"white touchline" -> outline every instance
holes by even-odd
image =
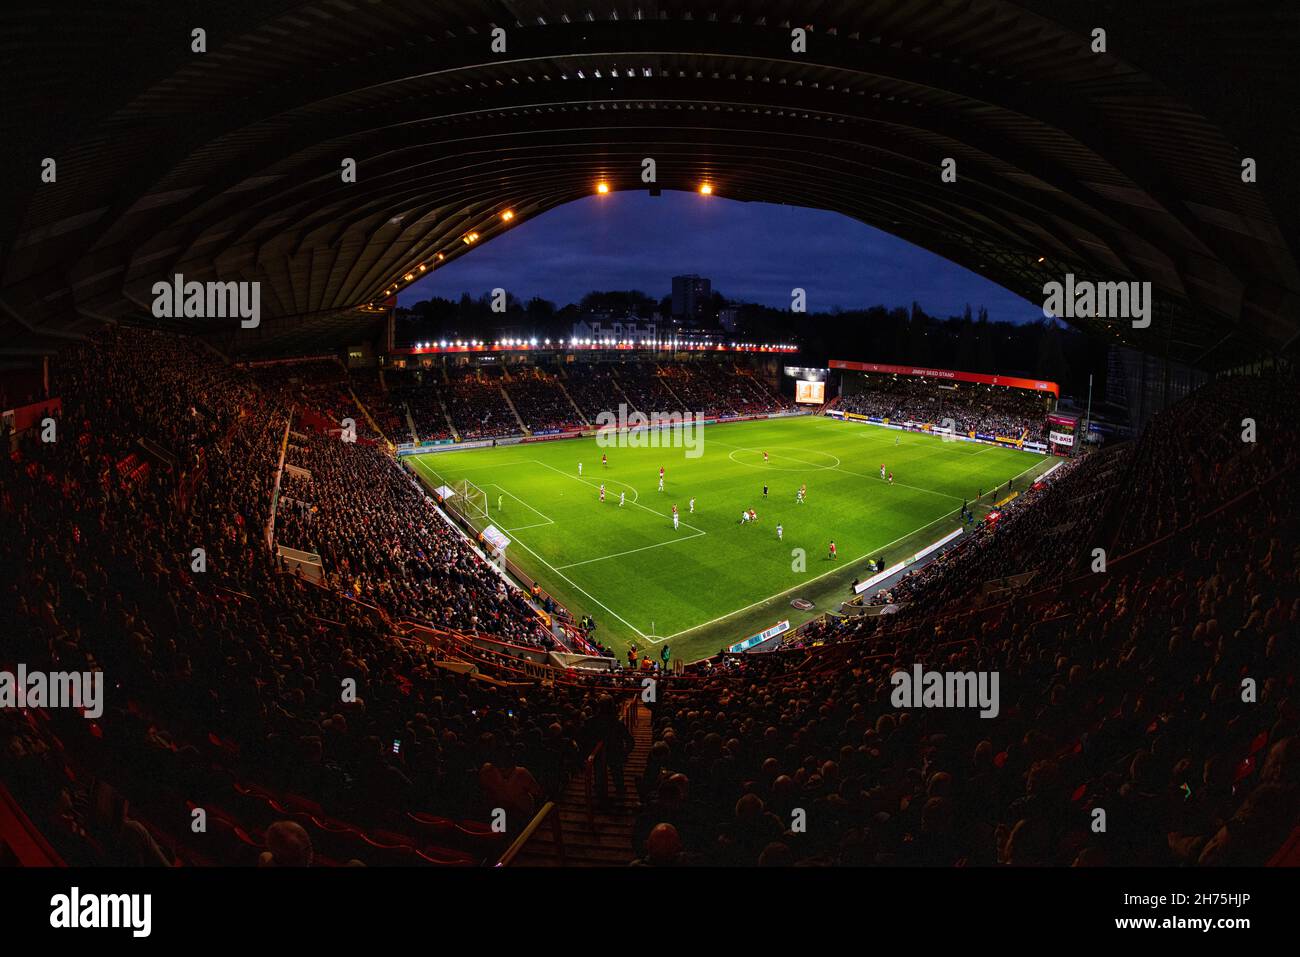
[[[764,598],[715,618],[667,636],[657,638],[643,635],[650,643],[655,644],[662,641],[674,639],[731,617],[774,600],[801,588],[804,588],[820,579],[844,570],[844,567],[833,569],[781,592],[775,593]],[[883,546],[871,549],[845,563],[845,567],[852,565],[873,553],[880,552],[905,539],[960,512],[960,508],[937,518],[927,525],[914,530]],[[1011,481],[1046,463],[1045,461],[1036,463],[1013,477]]]
[[[883,546],[871,549],[853,559],[848,560],[843,567],[833,569],[783,591],[776,593],[707,621],[667,636],[655,636],[646,634],[592,595],[563,573],[560,569],[601,561],[644,550],[685,541],[706,535],[705,531],[682,522],[683,527],[691,529],[696,534],[614,554],[561,566],[554,566],[516,537],[515,543],[533,555],[539,562],[643,639],[652,644],[675,639],[765,604],[826,577],[842,571],[872,554],[884,550],[913,535],[958,513],[960,508],[949,512]],[[536,464],[593,488],[598,488],[598,484],[570,474],[545,462],[534,460],[516,460],[484,466],[483,469],[502,467],[508,465]],[[828,468],[801,461],[788,456],[776,456],[805,464],[820,471],[837,471],[867,479],[878,478],[836,467]],[[903,487],[956,500],[958,497],[928,489],[895,483]],[[1047,463],[1046,457],[1012,477],[1011,482]],[[488,483],[508,494],[539,515],[544,514],[495,483]],[[735,446],[713,440],[715,444],[741,451],[761,451],[753,448]],[[631,503],[644,510],[661,517],[671,517],[634,501]],[[558,524],[548,518],[548,522],[507,530],[513,533],[525,528],[542,527],[547,524]],[[631,485],[615,480],[609,480],[617,484],[622,485],[636,492]],[[987,451],[990,446],[979,451]],[[421,466],[417,459],[417,467]]]
[[[534,556],[541,563],[593,602],[629,628],[642,638],[648,638],[645,634],[578,585],[521,541],[518,537],[513,541]]]

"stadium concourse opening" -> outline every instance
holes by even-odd
[[[4,176],[0,178],[0,616],[7,626],[0,663],[0,860],[32,865],[399,866],[446,869],[572,866],[1044,866],[1201,867],[1300,863],[1296,446],[1292,440],[1300,314],[1294,138],[1295,19],[1272,3],[1083,6],[1046,0],[837,4],[558,2],[268,0],[139,9],[87,3],[74,17],[11,4],[0,16],[5,48]],[[70,927],[74,887],[48,918]],[[1108,898],[1080,920],[1128,913]]]

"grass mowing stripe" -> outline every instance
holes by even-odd
[[[600,445],[594,437],[535,444],[521,460],[519,447],[490,447],[438,454],[437,469],[418,467],[424,481],[435,485],[465,478],[499,487],[509,480],[510,497],[524,503],[519,520],[538,523],[529,508],[553,522],[526,527],[512,557],[524,575],[537,580],[576,616],[589,612],[600,622],[597,637],[617,650],[631,641],[672,640],[674,653],[690,661],[789,616],[795,625],[847,598],[850,579],[865,572],[865,559],[878,556],[893,564],[955,527],[960,500],[987,502],[990,492],[1056,461],[1012,448],[979,446],[810,416],[708,426],[693,458],[681,447]],[[655,487],[661,466],[666,469],[664,503],[631,501],[638,488]],[[629,489],[627,509],[597,502],[594,490],[602,481],[609,490]],[[665,543],[671,502],[691,524]],[[781,606],[791,597],[806,597],[819,607],[811,613]],[[896,476],[893,487],[878,479],[877,466],[886,461]],[[828,569],[827,544],[834,538],[840,558]],[[753,507],[758,523],[738,523],[739,511]],[[807,483],[809,501],[795,505],[796,490]],[[761,449],[782,457],[762,465]],[[773,525],[783,524],[784,539],[778,542]],[[792,559],[796,547],[814,559]]]

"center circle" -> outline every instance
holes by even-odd
[[[739,464],[776,471],[797,472],[832,470],[840,467],[841,461],[836,455],[814,450],[779,447],[771,447],[766,449],[738,448],[729,453],[729,458]],[[761,457],[764,451],[769,452],[769,463],[764,463]],[[828,461],[817,462],[816,456]]]

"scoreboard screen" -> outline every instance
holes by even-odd
[[[1078,418],[1054,414],[1048,416],[1049,440],[1051,452],[1056,455],[1071,455],[1075,446]]]
[[[821,381],[800,380],[796,380],[795,402],[802,404],[814,404],[821,405],[824,401],[825,383]]]

